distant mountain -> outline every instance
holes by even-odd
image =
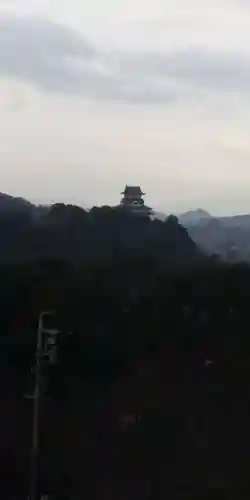
[[[195,244],[204,252],[208,254],[218,255],[228,260],[245,260],[250,261],[250,215],[239,215],[231,217],[214,217],[208,212],[202,209],[197,209],[178,215],[180,225],[184,227]],[[156,220],[163,221],[167,220],[167,215],[161,212],[155,212],[154,217]]]
[[[247,214],[243,215],[239,215],[228,217],[222,217],[218,218],[223,225],[224,227],[235,228],[250,229],[250,214]]]
[[[196,224],[202,221],[206,221],[212,219],[212,216],[206,211],[202,209],[199,209],[190,211],[187,212],[179,215],[179,219],[180,223],[184,226]]]
[[[231,260],[245,260],[250,261],[250,214],[228,217],[213,217],[206,211],[200,209],[196,211],[190,212],[179,217],[180,222],[187,230],[189,235],[198,246],[210,254],[216,254],[220,255],[224,258]]]

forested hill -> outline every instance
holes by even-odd
[[[39,485],[44,493],[50,492],[54,499],[139,500],[171,499],[176,500],[221,499],[244,500],[250,496],[249,472],[250,454],[249,409],[249,378],[250,356],[249,328],[250,270],[247,265],[233,266],[203,257],[176,218],[170,217],[164,222],[125,216],[118,210],[106,207],[94,208],[89,212],[73,206],[56,205],[33,216],[33,209],[2,214],[0,224],[2,263],[0,267],[0,343],[0,455],[1,463],[0,478],[2,498],[6,500],[27,499],[29,485],[32,415],[32,400],[25,397],[34,391],[34,374],[31,368],[34,363],[38,317],[41,311],[55,310],[59,330],[56,365],[43,367],[42,403],[40,423],[41,443],[39,466]]]
[[[18,262],[28,260],[53,258],[81,262],[85,260],[102,259],[123,255],[140,253],[146,256],[156,257],[162,260],[171,262],[190,261],[200,257],[200,253],[184,228],[178,223],[178,219],[173,216],[168,217],[166,221],[152,220],[148,218],[141,218],[125,215],[119,209],[107,207],[94,208],[88,212],[81,208],[73,205],[56,204],[46,209],[40,209],[27,205],[26,210],[0,210],[0,236],[1,240],[0,257],[0,262]]]
[[[238,333],[239,318],[248,319],[248,306],[242,311],[242,296],[249,290],[248,279],[245,287],[240,287],[247,274],[244,269],[231,276],[231,271],[203,257],[175,216],[162,221],[125,215],[121,210],[108,207],[94,208],[88,212],[76,206],[58,204],[51,207],[39,208],[27,205],[24,209],[0,210],[0,335],[0,458],[3,465],[0,474],[2,497],[6,500],[26,499],[29,486],[32,403],[27,397],[34,389],[34,374],[30,367],[34,364],[38,317],[41,311],[55,310],[59,329],[57,365],[43,368],[42,407],[40,423],[41,443],[39,467],[39,483],[42,491],[51,493],[55,499],[142,500],[170,497],[171,491],[178,491],[180,480],[184,485],[187,474],[191,485],[187,491],[194,491],[208,465],[206,454],[196,452],[200,447],[199,435],[195,431],[196,412],[203,412],[200,384],[211,384],[204,377],[204,364],[206,358],[234,351],[235,336],[232,347],[218,334],[219,343],[214,334],[222,331],[221,324],[233,325]],[[206,425],[211,457],[213,450],[213,426],[209,419]],[[224,289],[226,275],[231,289],[229,296]],[[185,426],[193,417],[194,423],[186,430]],[[222,430],[219,426],[216,430],[216,442]],[[178,456],[182,456],[183,464],[180,470]],[[242,378],[239,377],[237,388],[241,389]],[[200,467],[197,480],[195,466]],[[202,486],[201,493],[206,492],[207,488]]]
[[[105,263],[78,266],[63,262],[30,263],[18,265],[0,266],[0,291],[1,299],[0,322],[1,341],[0,360],[0,452],[1,464],[0,477],[2,497],[6,500],[26,500],[29,483],[32,401],[24,397],[34,389],[34,375],[31,370],[34,359],[38,313],[50,306],[56,309],[60,328],[57,365],[44,370],[42,399],[40,480],[43,491],[53,493],[55,499],[144,500],[170,498],[174,500],[223,499],[244,500],[250,496],[249,474],[250,446],[249,419],[249,378],[250,356],[249,329],[250,271],[247,266],[232,267],[216,263],[180,270],[160,267],[157,259],[145,259],[139,255],[128,258],[112,259]]]

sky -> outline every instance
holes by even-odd
[[[250,212],[250,0],[92,0],[88,2],[77,0],[0,0],[0,191],[16,196],[22,196],[36,203],[66,202],[82,205],[117,204],[125,184],[140,185],[147,194],[146,203],[158,210],[168,213],[177,213],[202,207],[215,215],[227,215]]]

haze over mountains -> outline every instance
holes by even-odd
[[[194,211],[190,211],[180,215],[179,218],[180,223],[187,229],[189,234],[194,241],[198,245],[208,252],[214,254],[218,254],[227,259],[234,260],[250,260],[250,214],[232,216],[228,217],[215,217],[201,209]]]
[[[203,221],[206,221],[214,217],[208,213],[208,212],[202,209],[198,209],[196,210],[192,210],[179,215],[179,219],[181,224],[185,226],[194,225]]]
[[[191,210],[181,214],[178,217],[180,224],[187,229],[189,235],[197,245],[209,254],[216,254],[228,260],[238,261],[243,260],[250,261],[250,214],[230,216],[216,217],[212,215],[204,209],[200,208],[196,210]],[[161,220],[166,219],[166,214],[158,212],[154,215]]]

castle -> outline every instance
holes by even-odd
[[[138,216],[149,216],[153,214],[152,208],[145,206],[143,197],[145,195],[139,186],[130,186],[126,185],[125,190],[121,193],[123,196],[119,206],[124,210],[129,213]]]

